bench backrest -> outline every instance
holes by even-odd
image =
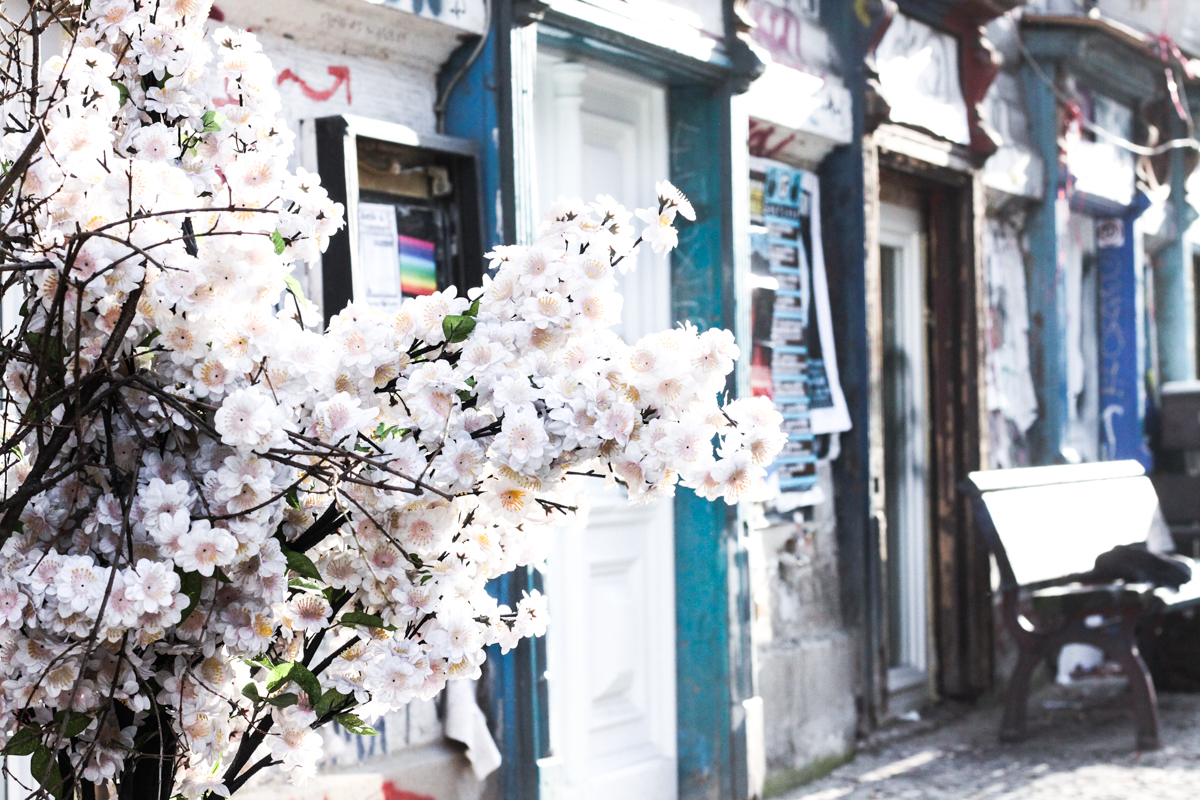
[[[1138,461],[1121,461],[1075,465],[975,472],[968,477],[975,497],[976,515],[996,557],[1005,588],[1044,582],[1092,569],[1096,556],[1118,545],[1145,543],[1156,553],[1170,550],[1170,533],[1162,519],[1155,490]]]

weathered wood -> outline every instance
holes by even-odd
[[[676,623],[679,798],[683,800],[707,800],[732,796],[736,755],[733,751],[733,693],[738,676],[730,646],[741,622],[731,612],[732,510],[723,503],[707,503],[688,490],[680,490],[675,496]],[[670,178],[696,206],[697,221],[680,229],[680,245],[671,257],[672,317],[677,321],[689,320],[701,328],[734,326],[734,287],[729,160],[729,95],[723,87],[677,86],[668,91]]]
[[[981,248],[983,197],[978,175],[923,161],[885,148],[881,156],[889,184],[904,184],[924,198],[927,215],[927,315],[929,424],[930,566],[933,587],[931,617],[936,654],[934,669],[939,694],[974,699],[992,686],[992,618],[988,556],[967,505],[957,491],[958,484],[982,463],[985,419],[982,403],[983,360],[980,306],[982,258]],[[884,139],[889,147],[896,137]],[[872,438],[882,442],[881,433]]]
[[[889,640],[889,616],[884,607],[888,593],[887,571],[889,522],[886,511],[886,455],[884,425],[884,333],[884,304],[879,243],[881,212],[880,202],[887,189],[880,172],[879,151],[873,135],[866,135],[863,144],[865,240],[866,246],[864,279],[866,303],[866,330],[869,347],[869,450],[871,542],[876,557],[873,561],[876,591],[870,598],[869,611],[877,639],[867,666],[871,679],[867,686],[870,692],[871,726],[876,726],[887,711],[887,672],[890,662],[885,649]]]

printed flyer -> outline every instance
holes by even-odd
[[[790,441],[777,461],[780,491],[785,492],[806,491],[816,484],[813,435],[849,430],[850,422],[837,371],[826,275],[820,237],[819,184],[815,174],[764,158],[750,159],[751,210],[752,332],[753,342],[751,376],[753,394],[771,396],[784,417]]]

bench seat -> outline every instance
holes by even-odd
[[[1200,605],[1200,577],[1175,590],[1137,583],[1094,583],[1089,575],[1097,557],[1119,545],[1141,545],[1158,554],[1173,551],[1173,543],[1154,488],[1138,461],[1121,461],[1075,465],[972,472],[962,487],[972,498],[974,513],[999,569],[1003,623],[1018,644],[1018,662],[1009,681],[1000,736],[1005,741],[1024,739],[1029,682],[1033,669],[1057,655],[1063,644],[1080,643],[1096,646],[1121,667],[1129,682],[1139,749],[1156,749],[1161,741],[1155,689],[1136,644],[1135,631],[1139,620],[1150,614]]]
[[[1155,595],[1155,587],[1149,584],[1126,584],[1118,583],[1099,585],[1074,583],[1066,586],[1047,588],[1028,593],[1032,611],[1038,615],[1103,615],[1131,608],[1146,612],[1154,611],[1163,601]]]

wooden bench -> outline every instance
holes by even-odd
[[[1119,545],[1144,544],[1152,553],[1170,552],[1174,548],[1154,488],[1137,461],[972,472],[962,486],[972,497],[976,517],[999,569],[1003,623],[1018,645],[1019,657],[1008,686],[1000,735],[1002,742],[1024,739],[1030,676],[1037,665],[1057,656],[1063,644],[1082,643],[1096,646],[1120,666],[1129,683],[1139,749],[1156,749],[1161,741],[1155,689],[1135,641],[1135,627],[1144,615],[1200,604],[1200,579],[1194,579],[1176,590],[1120,581],[1100,584],[1088,581],[1097,556]]]

